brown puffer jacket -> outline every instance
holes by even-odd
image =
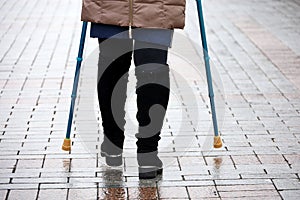
[[[168,29],[179,28],[183,28],[185,20],[185,0],[83,0],[82,9],[82,13],[81,17],[82,21],[122,26],[128,26],[148,28],[164,28]]]

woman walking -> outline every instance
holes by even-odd
[[[137,96],[137,105],[138,111],[136,116],[139,124],[138,134],[136,134],[137,142],[137,159],[139,167],[139,178],[144,179],[153,178],[162,173],[163,169],[162,163],[158,156],[158,144],[169,99],[170,89],[169,67],[167,63],[168,48],[171,47],[174,28],[183,28],[185,17],[185,0],[83,0],[82,15],[82,20],[92,22],[91,27],[91,37],[98,38],[100,52],[98,66],[98,96],[104,134],[104,140],[101,146],[101,155],[106,158],[106,163],[111,166],[118,166],[122,164],[122,158],[124,139],[125,112],[124,108],[126,99],[126,94],[128,78],[128,72],[131,64],[132,56],[135,64],[135,74],[137,78],[136,92]]]

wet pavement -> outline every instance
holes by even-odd
[[[252,0],[248,1],[228,0],[217,0],[203,1],[204,5],[207,29],[207,34],[214,80],[219,125],[224,145],[221,149],[212,149],[212,126],[203,61],[188,38],[181,30],[175,33],[173,47],[170,51],[169,62],[171,69],[171,97],[159,147],[160,155],[165,167],[163,175],[153,180],[138,180],[135,141],[134,135],[137,130],[135,118],[136,111],[134,90],[135,82],[133,67],[130,73],[128,97],[126,108],[126,136],[123,165],[116,168],[107,167],[98,153],[102,138],[102,131],[95,90],[96,84],[97,40],[87,38],[85,61],[81,75],[72,132],[72,149],[70,153],[62,151],[61,147],[66,130],[74,72],[81,28],[80,15],[81,0],[60,1],[16,0],[2,0],[0,4],[1,15],[0,26],[0,177],[0,199],[71,199],[235,199],[299,199],[300,195],[299,173],[300,169],[300,150],[299,146],[300,130],[300,34],[300,2],[296,0]],[[195,33],[197,20],[192,20],[187,24],[188,34]],[[192,41],[197,41],[197,37],[192,37]]]

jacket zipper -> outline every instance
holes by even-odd
[[[133,18],[133,0],[129,0],[129,38],[132,38],[132,32]]]
[[[131,27],[133,24],[133,0],[129,0],[129,26]]]

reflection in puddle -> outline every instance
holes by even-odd
[[[214,158],[214,166],[216,169],[220,169],[221,165],[222,165],[223,159],[220,157],[216,157],[218,158]]]
[[[129,195],[128,199],[145,200],[151,200],[158,199],[158,194],[157,187],[140,187],[136,188],[128,188],[129,194]]]
[[[66,171],[70,171],[70,166],[71,168],[70,164],[71,166],[70,162],[71,163],[70,159],[64,159],[63,162],[63,167],[65,170]]]
[[[102,188],[102,194],[99,195],[103,195],[98,198],[100,199],[127,199],[126,188],[114,187],[116,188]]]
[[[218,157],[214,158],[214,167],[212,173],[214,179],[219,179],[220,177],[221,168],[223,160],[222,157]]]
[[[144,200],[148,199],[146,200],[150,199],[148,200],[152,199],[150,200],[155,199],[157,199],[158,195],[157,192],[157,188],[155,187],[139,187],[138,192],[139,190],[139,194],[138,199],[146,199]]]
[[[148,200],[157,199],[158,197],[158,191],[157,182],[162,179],[160,178],[162,177],[155,178],[157,179],[141,180],[137,180],[136,184],[138,185],[134,186],[126,186],[126,179],[123,174],[123,170],[122,168],[118,169],[114,168],[104,168],[103,173],[101,176],[102,177],[104,182],[103,186],[99,189],[99,195],[98,199],[139,199]]]
[[[127,199],[127,193],[126,188],[125,188],[123,183],[124,183],[123,171],[122,169],[112,168],[107,168],[103,170],[103,174],[102,177],[104,181],[104,187],[99,189],[99,199]]]
[[[103,177],[102,177],[104,180],[106,185],[118,185],[122,186],[123,184],[123,172],[122,168],[118,169],[119,168],[106,168],[103,172]]]

